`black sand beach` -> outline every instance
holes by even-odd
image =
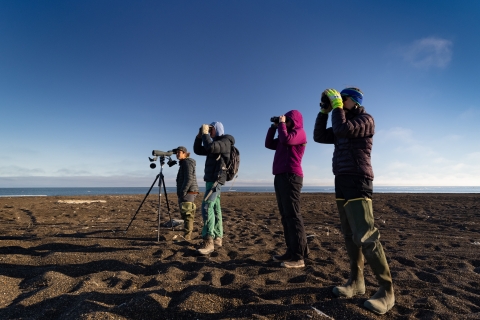
[[[124,231],[145,195],[125,196],[28,197],[0,198],[0,319],[329,319],[463,319],[480,319],[480,194],[375,194],[373,203],[376,220],[394,279],[396,305],[386,316],[377,316],[363,308],[363,302],[377,290],[376,281],[367,265],[366,270],[367,293],[349,300],[336,298],[331,292],[334,285],[343,283],[348,276],[348,263],[340,230],[334,196],[330,194],[302,194],[302,209],[311,252],[304,269],[283,269],[270,256],[285,251],[279,214],[273,193],[226,193],[222,196],[225,235],[223,247],[206,257],[196,255],[195,246],[200,240],[196,239],[191,244],[175,241],[180,230],[160,229],[161,240],[157,243],[157,195],[150,195],[126,234]],[[173,218],[180,219],[175,197],[169,195]],[[197,208],[195,235],[201,226],[200,212]],[[168,218],[166,207],[162,202],[163,222]],[[98,201],[81,203],[64,203],[65,200]]]

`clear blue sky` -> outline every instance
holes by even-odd
[[[313,129],[321,92],[327,88],[360,87],[364,93],[364,105],[377,121],[372,158],[376,185],[480,186],[480,103],[478,97],[480,81],[480,1],[285,1],[277,0],[227,1],[21,1],[7,0],[0,3],[0,187],[149,186],[158,172],[149,168],[148,157],[153,149],[168,150],[183,144],[190,150],[201,123],[222,122],[226,132],[233,135],[241,152],[241,169],[235,186],[272,185],[273,152],[263,147],[270,117],[295,109],[303,113],[308,143],[303,161],[304,185],[333,186],[331,166],[333,146],[313,142]],[[167,186],[173,186],[178,167],[164,166]],[[199,182],[203,180],[204,157],[193,155],[196,160]]]

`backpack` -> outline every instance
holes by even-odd
[[[238,149],[233,145],[231,147],[230,156],[230,160],[228,164],[226,164],[226,181],[230,181],[234,179],[236,176],[238,172],[240,164],[240,153]]]

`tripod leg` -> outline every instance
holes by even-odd
[[[158,218],[157,235],[157,242],[159,242],[160,238],[161,217],[161,188],[163,177],[163,175],[161,171],[159,175],[160,177],[158,185],[159,190],[158,193]]]
[[[146,194],[143,200],[137,210],[129,223],[124,232],[126,233],[127,232],[129,228],[136,216],[143,204],[147,198],[156,182],[160,175],[161,174],[157,175],[155,179],[150,188]]]
[[[167,192],[165,183],[163,175],[161,177],[162,184],[163,182],[163,187],[166,201],[167,207],[167,211],[169,215],[171,227],[172,227],[172,231],[174,230],[173,223],[170,211],[170,207],[169,205]]]

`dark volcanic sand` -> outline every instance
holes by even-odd
[[[302,209],[311,252],[304,269],[284,269],[271,260],[271,255],[285,251],[281,225],[274,193],[222,193],[225,235],[223,247],[206,257],[196,255],[195,249],[198,239],[189,244],[172,242],[173,237],[181,232],[161,228],[162,241],[157,242],[157,217],[158,195],[149,196],[127,233],[123,233],[144,196],[34,197],[0,198],[0,319],[324,319],[328,316],[335,319],[480,319],[480,194],[375,194],[373,202],[376,220],[394,279],[396,304],[386,316],[377,316],[363,308],[363,302],[377,290],[377,284],[367,264],[366,269],[367,294],[351,299],[336,299],[331,292],[334,285],[343,283],[348,276],[348,263],[339,228],[339,222],[333,194],[302,194]],[[58,200],[105,200],[105,203],[64,204]],[[179,219],[176,195],[169,195],[173,217]],[[167,215],[164,195],[162,201],[163,223]],[[200,213],[197,208],[196,229],[201,227]]]

